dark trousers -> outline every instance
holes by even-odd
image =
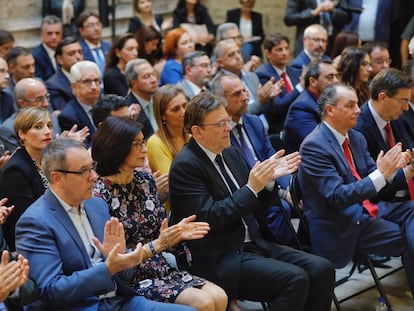
[[[255,244],[247,243],[242,256],[240,274],[240,280],[238,298],[254,301],[263,301],[272,303],[272,310],[283,311],[300,311],[304,310],[311,311],[329,311],[331,308],[331,301],[333,293],[335,281],[335,271],[333,266],[328,260],[285,246],[274,244],[269,244],[269,252],[263,253]]]

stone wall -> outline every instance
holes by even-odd
[[[41,19],[41,0],[25,0],[11,1],[1,0],[3,3],[0,12],[0,28],[5,29],[12,32],[15,37],[17,45],[32,47],[39,43],[39,39],[38,35]],[[286,0],[256,0],[255,10],[263,14],[263,19],[266,35],[275,32],[283,32],[292,38],[294,34],[294,28],[289,28],[284,25],[283,18],[286,4]],[[222,1],[216,0],[202,0],[202,3],[207,6],[212,17],[215,23],[224,23],[226,10],[239,6],[239,0],[226,0]],[[131,0],[115,0],[116,5],[116,33],[121,33],[125,31],[127,27],[128,19],[132,15]],[[87,7],[91,9],[97,9],[97,0],[86,0]],[[171,0],[158,0],[161,8],[167,7]],[[111,37],[111,28],[107,26],[104,30],[104,35],[107,39]],[[157,0],[153,0],[155,5]]]

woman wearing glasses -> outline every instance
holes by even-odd
[[[159,129],[148,139],[148,150],[147,155],[152,172],[158,171],[162,174],[168,173],[172,162],[175,156],[189,139],[190,135],[184,132],[184,114],[187,103],[185,95],[183,91],[180,87],[170,85],[166,85],[161,87],[155,92],[153,100],[154,110],[154,116]],[[169,205],[167,201],[164,206],[169,214]]]
[[[4,236],[11,251],[15,251],[15,224],[26,209],[38,198],[42,195],[48,186],[48,182],[40,168],[42,151],[50,142],[52,138],[53,126],[50,114],[46,108],[31,107],[22,109],[17,115],[14,125],[14,129],[18,137],[21,147],[16,150],[0,174],[0,189],[1,197],[8,198],[8,205],[14,205],[14,209],[3,226]]]
[[[200,239],[208,232],[209,228],[208,224],[203,222],[194,222],[195,216],[186,218],[176,225],[167,228],[166,213],[160,201],[154,180],[150,174],[138,171],[134,169],[143,165],[147,149],[145,143],[141,125],[128,118],[108,117],[99,127],[93,138],[92,147],[92,157],[97,161],[96,172],[101,176],[95,184],[94,195],[103,198],[108,204],[111,215],[120,219],[124,226],[127,244],[127,248],[134,248],[136,244],[140,242],[144,245],[145,257],[143,263],[138,266],[135,274],[130,283],[136,293],[152,300],[188,305],[201,310],[225,310],[227,305],[227,296],[221,288],[212,283],[183,271],[178,271],[169,265],[161,252],[177,245],[184,240]],[[191,260],[188,252],[183,252],[184,256]]]

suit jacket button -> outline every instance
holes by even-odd
[[[355,223],[359,225],[360,224],[360,220],[356,220],[358,221]]]
[[[240,254],[241,252],[239,248],[237,251],[237,254]]]

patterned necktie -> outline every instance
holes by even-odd
[[[385,133],[386,131],[386,136],[389,147],[392,148],[395,144],[394,136],[392,130],[392,128],[389,122],[387,122],[387,123],[384,127]],[[409,191],[411,201],[412,200],[414,200],[414,181],[412,178],[407,180],[408,191]]]
[[[103,76],[105,68],[105,61],[103,52],[101,48],[99,47],[95,48],[93,50],[95,54],[95,61],[99,68],[101,73],[101,76]]]
[[[290,93],[292,90],[292,88],[286,76],[286,73],[284,72],[282,72],[280,76],[281,76],[281,77],[284,82],[285,88],[287,93]]]
[[[251,149],[249,147],[247,143],[246,138],[243,133],[242,130],[242,126],[241,124],[237,124],[236,127],[237,130],[239,135],[240,146],[240,150],[246,162],[250,169],[255,165],[256,161]]]
[[[351,171],[353,175],[357,180],[361,180],[361,178],[354,165],[352,159],[352,157],[348,142],[348,139],[346,138],[343,143],[342,145],[344,152],[345,156],[350,167]],[[373,204],[369,199],[365,199],[362,203],[363,206],[371,217],[375,218],[379,211],[377,205]]]

